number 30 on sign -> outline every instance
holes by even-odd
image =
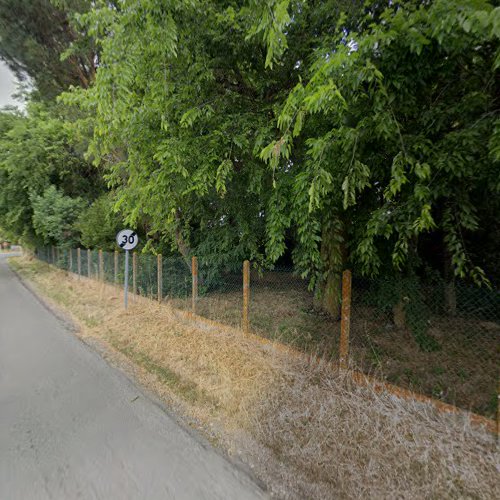
[[[119,247],[124,250],[132,250],[137,246],[138,242],[138,236],[136,232],[132,230],[128,229],[124,229],[117,234],[116,241]]]

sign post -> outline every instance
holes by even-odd
[[[119,232],[116,237],[116,241],[118,246],[125,251],[124,290],[124,306],[126,310],[128,306],[128,289],[129,267],[129,251],[133,249],[137,246],[138,242],[138,237],[136,232],[132,230],[128,229],[124,229]]]
[[[129,252],[127,249],[125,252],[125,263],[124,284],[124,308],[127,309],[128,305],[128,284],[129,264]]]

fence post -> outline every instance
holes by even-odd
[[[87,275],[89,279],[91,276],[91,250],[89,249],[87,249]]]
[[[56,261],[55,254],[55,248],[56,247],[52,246],[52,264],[55,265],[55,259]]]
[[[115,250],[114,253],[114,283],[117,284],[118,282],[118,258],[119,260],[118,254],[118,250]]]
[[[192,312],[196,314],[196,304],[198,296],[198,264],[197,257],[193,255],[192,260]]]
[[[158,253],[157,258],[157,281],[158,293],[157,291],[158,298],[158,302],[160,302],[161,304],[162,298],[162,255]]]
[[[132,259],[132,280],[133,286],[132,291],[135,296],[137,293],[137,252],[133,252]]]
[[[496,424],[497,440],[497,444],[500,443],[500,375],[498,379],[497,394],[497,407]]]
[[[250,263],[247,259],[243,263],[243,305],[242,326],[243,332],[248,335],[249,332],[249,309],[250,287]]]
[[[81,249],[79,248],[77,248],[77,266],[78,278],[80,278],[81,274]]]
[[[68,249],[69,256],[68,261],[68,268],[69,272],[72,272],[73,266],[73,259],[72,248]]]
[[[98,253],[99,263],[99,279],[100,281],[104,281],[104,268],[103,253],[102,249],[99,249]]]
[[[341,320],[341,332],[340,336],[339,359],[341,368],[347,368],[348,364],[349,348],[350,323],[351,311],[351,300],[352,278],[351,271],[347,270],[343,272],[342,279],[342,297]]]

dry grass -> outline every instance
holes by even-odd
[[[312,308],[312,294],[308,293],[303,287],[274,287],[258,286],[254,283],[251,289],[250,316],[251,331],[265,338],[275,340],[292,346],[304,352],[318,354],[322,357],[333,359],[338,358],[338,337],[340,330],[340,323],[326,314],[320,314]],[[225,291],[210,292],[199,297],[197,305],[197,314],[204,317],[235,327],[240,327],[242,314],[242,287]],[[180,309],[191,309],[191,298],[170,300],[173,306]]]
[[[482,322],[464,318],[434,317],[428,333],[441,347],[432,353],[422,350],[409,329],[396,328],[389,315],[382,314],[373,307],[356,305],[352,308],[350,353],[352,364],[359,370],[395,384],[491,418],[495,416],[497,401],[498,364],[500,359],[500,324],[492,322]],[[252,275],[250,314],[251,331],[263,337],[285,343],[307,353],[313,353],[328,359],[337,360],[340,323],[326,314],[321,314],[314,310],[312,293],[308,292],[303,282],[289,273],[269,272],[261,278]],[[242,310],[241,279],[200,297],[197,311],[199,315],[236,327],[240,327]],[[191,299],[173,299],[172,306],[183,309],[191,309]]]
[[[277,497],[292,498],[500,498],[498,474],[500,468],[494,438],[482,429],[471,426],[465,415],[447,415],[421,403],[411,403],[387,394],[377,394],[368,387],[357,386],[322,363],[310,363],[229,329],[219,329],[191,320],[167,306],[136,297],[127,312],[123,311],[119,291],[113,287],[75,278],[40,263],[16,259],[16,266],[44,294],[64,307],[82,327],[81,336],[105,342],[138,365],[140,378],[164,398],[177,402],[185,415],[196,420],[230,452],[248,461]]]
[[[303,366],[301,370],[294,370],[284,384],[281,379],[275,386],[271,397],[261,402],[260,412],[254,424],[262,439],[283,462],[302,472],[306,476],[295,482],[300,497],[325,497],[329,489],[336,498],[497,498],[500,493],[498,481],[498,458],[495,454],[491,436],[473,429],[464,419],[441,414],[427,405],[408,402],[387,394],[377,394],[369,388],[362,388],[319,367]]]

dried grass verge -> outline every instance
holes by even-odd
[[[493,436],[484,429],[472,425],[465,414],[442,414],[430,405],[404,400],[387,393],[377,393],[371,386],[361,386],[322,363],[311,363],[304,359],[288,356],[286,351],[231,330],[196,322],[168,307],[142,298],[135,298],[127,312],[123,311],[119,289],[71,276],[38,262],[16,259],[14,264],[39,290],[70,313],[81,326],[81,336],[104,342],[136,364],[140,380],[177,407],[189,420],[200,423],[209,436],[220,443],[230,454],[238,456],[248,463],[268,486],[272,494],[281,498],[500,498],[498,452]]]

